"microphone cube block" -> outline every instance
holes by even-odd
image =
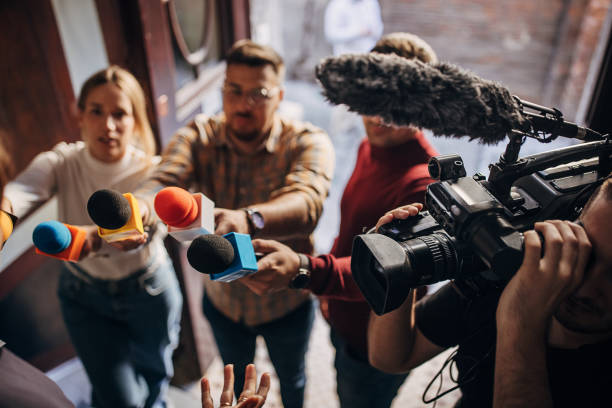
[[[231,232],[223,236],[233,245],[235,255],[234,260],[230,266],[225,271],[215,274],[210,274],[210,279],[215,281],[230,282],[257,271],[257,262],[254,250],[251,242],[251,238],[249,234],[244,234]]]
[[[137,200],[131,193],[124,193],[123,195],[128,201],[132,210],[131,216],[125,225],[117,229],[106,229],[98,226],[98,233],[101,238],[108,242],[112,242],[119,241],[143,234],[144,230]]]
[[[198,205],[198,214],[196,220],[186,227],[179,228],[168,225],[168,233],[177,240],[183,242],[190,242],[199,236],[205,234],[210,234],[214,233],[214,209],[215,205],[213,201],[201,193],[192,194]]]

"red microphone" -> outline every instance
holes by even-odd
[[[203,234],[209,234],[214,233],[214,202],[209,199],[201,193],[191,193],[179,187],[166,187],[158,192],[154,200],[154,205],[155,211],[160,219],[167,225],[169,234],[179,241],[190,241]]]

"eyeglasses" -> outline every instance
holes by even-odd
[[[246,95],[246,100],[248,104],[255,106],[262,105],[280,92],[280,87],[277,86],[269,89],[263,87],[254,89],[248,92],[243,92],[239,87],[224,85],[222,92],[224,96],[230,103],[234,103],[240,101],[243,96]]]

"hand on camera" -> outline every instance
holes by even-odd
[[[522,265],[503,291],[497,310],[497,324],[500,328],[504,323],[518,322],[523,328],[527,325],[536,329],[545,330],[553,314],[561,302],[578,288],[583,281],[585,270],[591,251],[591,244],[583,228],[572,222],[556,220],[536,223],[533,230],[524,233],[524,256]],[[538,233],[543,234],[544,244],[540,240]],[[542,244],[544,248],[544,255],[542,256]]]
[[[283,289],[287,289],[291,280],[297,274],[300,264],[299,256],[295,252],[285,245],[277,241],[256,239],[252,241],[255,252],[260,252],[266,255],[258,261],[258,271],[239,280],[255,293],[261,295],[278,291]]]
[[[250,232],[249,225],[246,212],[241,210],[232,210],[219,208],[215,208],[214,212],[215,222],[215,234],[222,235],[232,232],[247,234]]]
[[[262,374],[260,381],[259,388],[255,391],[257,383],[257,375],[255,367],[252,363],[246,366],[245,379],[243,390],[237,400],[237,404],[233,406],[234,380],[233,365],[229,364],[224,367],[224,383],[219,402],[219,407],[250,408],[258,408],[264,405],[270,386],[270,375],[267,373]],[[204,377],[201,381],[201,398],[202,408],[214,408],[214,403],[210,391],[210,385],[208,379]]]
[[[419,203],[413,203],[411,204],[402,206],[395,209],[389,211],[379,219],[376,225],[376,229],[378,232],[379,227],[390,222],[394,219],[405,219],[409,217],[417,215],[423,208],[423,204]]]

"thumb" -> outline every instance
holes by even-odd
[[[277,241],[271,240],[256,239],[251,242],[255,251],[264,253],[268,253],[276,251],[279,249],[279,244]]]

